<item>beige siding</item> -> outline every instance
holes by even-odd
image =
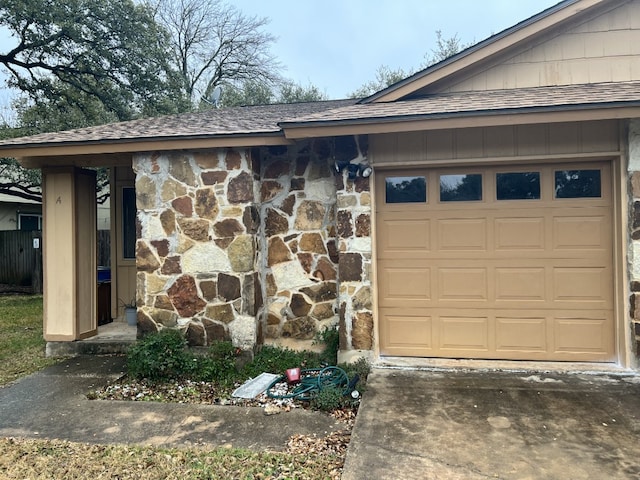
[[[112,281],[111,285],[112,291],[112,318],[122,318],[124,314],[123,302],[130,302],[136,295],[136,264],[135,259],[123,259],[122,242],[122,187],[134,187],[135,175],[131,167],[114,167],[111,185],[112,185],[111,197],[112,201],[112,229],[111,248],[112,270]]]
[[[95,173],[72,168],[46,170],[43,177],[44,223],[44,338],[49,341],[66,340],[75,340],[96,334],[96,220]]]
[[[476,128],[470,129],[427,131],[378,135],[370,137],[370,154],[373,165],[412,165],[437,161],[460,161],[478,159],[489,159],[570,155],[583,155],[619,152],[619,126],[616,120],[592,122]]]
[[[543,39],[538,43],[510,58],[473,76],[448,87],[446,91],[464,91],[505,89],[544,86],[627,81],[640,79],[640,63],[637,58],[640,53],[640,1],[631,1],[613,10],[604,13],[596,18],[562,32],[557,32]]]

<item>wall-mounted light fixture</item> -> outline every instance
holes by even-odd
[[[346,161],[336,161],[334,164],[334,170],[338,173],[342,172],[346,168],[348,172],[348,179],[353,181],[359,176],[366,178],[372,174],[373,170],[371,166],[367,163],[363,162],[359,163],[351,163],[350,161]]]

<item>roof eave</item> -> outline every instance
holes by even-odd
[[[286,145],[290,144],[291,140],[286,139],[282,131],[274,131],[270,132],[253,132],[236,134],[210,135],[202,136],[198,135],[174,137],[167,136],[161,137],[145,137],[121,139],[48,142],[14,145],[0,145],[0,156],[7,157],[71,156],[76,155],[127,153],[162,150],[163,151],[192,149]]]
[[[347,135],[382,134],[387,133],[456,128],[466,128],[507,125],[549,123],[629,118],[640,117],[640,101],[626,102],[549,107],[534,107],[511,109],[417,115],[378,117],[359,119],[281,123],[286,137],[292,140]]]

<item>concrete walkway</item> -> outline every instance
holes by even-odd
[[[490,479],[538,479],[551,480],[640,479],[640,377],[631,375],[599,375],[466,372],[387,370],[375,369],[369,379],[369,387],[357,417],[342,478],[346,480],[373,479],[483,480]]]
[[[224,446],[275,451],[284,450],[289,437],[295,434],[316,435],[320,436],[345,427],[327,415],[299,409],[277,415],[265,416],[262,409],[257,407],[236,407],[205,405],[172,404],[149,402],[87,400],[86,393],[118,378],[124,371],[124,356],[82,356],[66,361],[25,378],[14,384],[0,389],[0,437],[45,438],[94,443],[122,443],[167,446],[193,446],[197,445]]]
[[[420,371],[401,369],[374,369],[356,421],[343,474],[343,480],[376,479],[478,480],[482,479],[607,480],[640,478],[640,377],[632,375],[599,375],[507,373],[472,371]],[[301,409],[266,417],[261,408],[170,404],[139,402],[86,400],[85,393],[118,378],[124,372],[124,358],[119,356],[81,356],[66,361],[0,389],[0,437],[51,438],[93,443],[122,443],[165,446],[229,446],[271,451],[282,450],[293,433],[322,436],[344,427],[326,415]]]

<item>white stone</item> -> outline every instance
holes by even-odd
[[[195,245],[183,254],[181,263],[183,273],[201,273],[228,272],[232,269],[226,253],[211,241],[207,243],[199,243]]]
[[[628,171],[640,171],[640,119],[634,119],[630,121],[629,130],[629,158]]]
[[[163,228],[159,216],[150,216],[147,221],[146,225],[146,229],[145,233],[144,238],[148,240],[157,240],[166,238],[166,234]]]
[[[631,271],[632,281],[640,281],[640,241],[632,241],[632,267]]]
[[[306,199],[318,201],[326,203],[326,202],[330,202],[335,199],[336,194],[335,183],[333,179],[319,179],[306,182],[305,187],[305,193]]]
[[[310,285],[314,283],[309,277],[298,261],[291,261],[289,262],[285,262],[272,266],[272,271],[278,290],[286,290],[293,289]]]
[[[372,245],[370,237],[357,237],[350,240],[349,251],[367,253],[372,251]]]
[[[252,316],[236,316],[235,320],[229,324],[229,330],[233,345],[247,351],[254,348],[257,340],[256,323],[256,318]]]

